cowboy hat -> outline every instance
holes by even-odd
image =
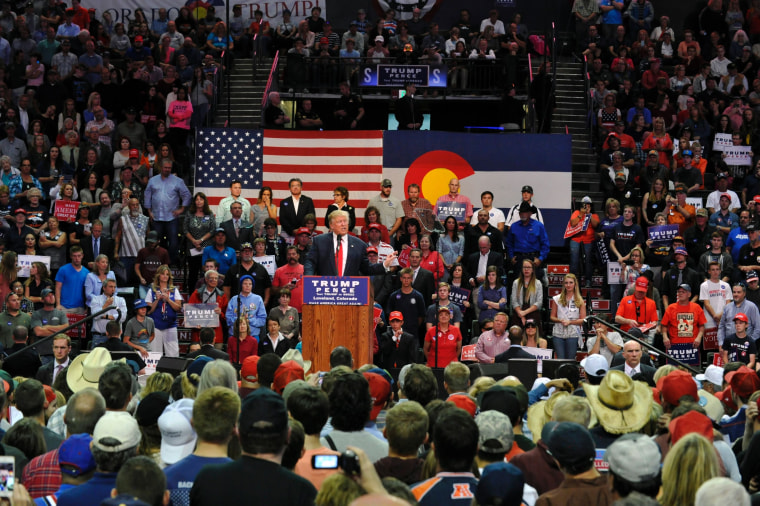
[[[645,382],[634,381],[622,371],[610,370],[599,385],[583,384],[584,391],[602,427],[611,434],[622,434],[639,431],[649,420],[653,400],[650,389]]]
[[[539,441],[542,429],[545,424],[551,420],[554,407],[559,399],[571,395],[567,391],[557,391],[546,400],[537,402],[528,408],[528,426],[533,436],[534,443]]]
[[[97,388],[99,379],[105,368],[112,360],[110,353],[105,347],[96,347],[91,352],[81,354],[74,358],[69,367],[66,378],[69,388],[75,393],[87,387],[93,387]]]

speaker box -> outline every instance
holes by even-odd
[[[578,364],[575,359],[546,359],[542,361],[542,377],[553,379],[557,378],[556,374],[559,367],[565,364]]]
[[[175,377],[185,370],[191,360],[178,357],[162,357],[159,361],[156,367],[157,372],[165,372],[170,374]]]
[[[508,360],[509,370],[509,374],[518,378],[528,391],[531,389],[537,377],[537,368],[538,364],[536,358],[529,359],[517,358]]]
[[[498,381],[509,375],[509,363],[495,363],[493,364],[472,364],[469,366],[471,371],[471,382],[472,382],[479,377],[484,376],[491,377]]]

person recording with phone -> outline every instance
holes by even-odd
[[[593,273],[593,258],[592,251],[595,241],[595,231],[600,222],[598,215],[592,211],[592,199],[586,195],[582,200],[580,208],[573,213],[570,219],[568,226],[571,228],[580,226],[580,230],[570,237],[570,272],[574,274],[580,279],[582,274],[585,276],[585,282],[586,286],[591,286],[591,277]],[[581,259],[583,262],[583,272],[581,275]]]

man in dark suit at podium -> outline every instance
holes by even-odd
[[[304,221],[306,214],[316,214],[315,208],[311,198],[301,194],[302,182],[299,178],[292,178],[289,182],[289,188],[292,195],[284,199],[280,202],[279,211],[279,216],[282,234],[292,237],[295,230],[305,225]]]
[[[314,238],[304,268],[304,275],[337,276],[363,276],[384,274],[397,256],[395,252],[387,257],[383,264],[370,264],[366,252],[366,243],[355,237],[348,235],[349,214],[344,211],[333,211],[329,217],[329,223],[330,233],[320,235]]]

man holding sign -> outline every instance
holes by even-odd
[[[441,196],[436,202],[435,211],[437,217],[441,221],[450,215],[455,217],[460,224],[460,229],[463,228],[464,224],[470,222],[473,214],[473,208],[470,200],[467,196],[459,194],[460,186],[460,181],[456,178],[452,178],[449,182],[449,193]],[[451,211],[453,203],[459,204],[458,209],[462,209],[455,214]]]
[[[699,364],[699,355],[698,350],[702,341],[706,319],[703,311],[700,306],[690,300],[692,291],[689,284],[683,283],[677,288],[677,301],[667,307],[661,322],[661,330],[664,345],[669,352],[677,352],[680,359],[687,363],[694,364]]]

